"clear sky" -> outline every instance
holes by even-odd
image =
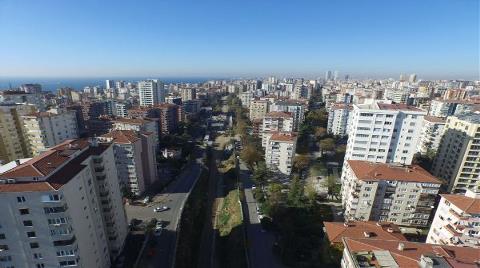
[[[323,77],[326,70],[338,70],[342,76],[347,73],[356,78],[370,78],[398,77],[400,73],[417,73],[420,78],[479,79],[479,0],[334,0],[325,1],[279,0],[215,0],[123,1],[89,0],[76,1],[64,0],[0,0],[0,77],[26,76],[37,77],[173,76],[177,77],[210,76],[218,77],[261,76],[270,74],[315,77]]]

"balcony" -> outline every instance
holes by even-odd
[[[53,242],[55,247],[63,246],[67,246],[71,245],[76,242],[76,238],[74,235],[71,239],[65,240],[58,240]]]
[[[95,172],[99,173],[104,171],[105,170],[104,167],[97,167],[93,170],[95,170]]]
[[[94,164],[101,164],[103,162],[102,158],[97,158],[93,159]]]
[[[454,216],[460,220],[469,220],[469,217],[468,216],[464,216],[458,213],[454,210],[453,209],[449,209],[449,212]]]
[[[106,179],[106,175],[99,175],[101,176],[96,176],[96,178],[98,181],[102,181]]]
[[[462,233],[456,230],[457,229],[453,227],[449,224],[448,223],[445,227],[445,229],[449,232],[454,236],[461,236],[462,234]]]

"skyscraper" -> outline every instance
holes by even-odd
[[[411,83],[415,83],[417,79],[417,75],[415,74],[411,74],[409,78],[409,82]]]
[[[331,80],[332,76],[332,72],[331,71],[327,71],[325,75],[325,80],[327,81]]]
[[[148,80],[140,81],[138,84],[140,103],[141,106],[150,106],[159,104],[165,101],[165,91],[163,82],[159,80],[155,79],[150,79],[152,80]]]
[[[112,80],[106,80],[106,89],[113,89],[115,86],[115,82]]]

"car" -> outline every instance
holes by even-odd
[[[143,200],[142,202],[145,204],[146,204],[151,201],[151,198],[148,196],[146,196]]]
[[[158,221],[156,224],[154,232],[155,237],[156,236],[160,236],[163,230],[163,226],[161,221]]]
[[[165,211],[169,209],[169,207],[165,206],[160,206],[162,207],[158,207],[154,208],[154,212],[161,212]]]
[[[251,187],[252,190],[255,190],[256,188],[257,187],[253,184]]]

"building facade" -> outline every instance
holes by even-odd
[[[480,193],[467,190],[465,195],[443,194],[438,206],[436,213],[428,234],[426,242],[432,244],[449,245],[480,248]]]
[[[256,119],[262,119],[269,111],[269,102],[265,100],[252,100],[250,104],[249,111],[249,119],[252,121]]]
[[[423,123],[420,135],[420,139],[417,146],[417,152],[422,154],[426,154],[429,152],[436,152],[440,143],[443,133],[446,121],[444,118],[435,117],[431,116],[424,116]]]
[[[47,111],[35,113],[23,116],[24,126],[30,149],[33,156],[38,155],[52,147],[69,139],[75,139],[79,137],[79,133],[76,120],[76,115],[75,111],[70,111],[63,109],[51,109]]]
[[[262,140],[262,147],[265,148],[267,144],[268,139],[271,137],[272,133],[279,132],[293,132],[293,114],[286,112],[270,112],[263,117],[260,131]]]
[[[267,168],[275,172],[279,172],[285,175],[289,175],[291,174],[296,147],[297,135],[296,133],[288,132],[289,133],[276,132],[271,135],[267,142],[267,145],[265,151],[265,160]]]
[[[341,136],[347,136],[348,134],[347,129],[350,124],[351,114],[353,107],[351,104],[341,103],[335,103],[331,108],[328,114],[327,132],[334,135]]]
[[[468,189],[476,191],[480,190],[480,114],[473,113],[460,116],[451,116],[447,118],[444,132],[432,168],[433,174],[447,181],[449,192],[459,193],[464,192]]]
[[[397,104],[377,103],[362,105],[354,105],[350,128],[348,130],[349,135],[346,152],[345,160],[364,160],[373,162],[388,163],[394,162],[408,165],[412,163],[413,157],[416,151],[424,116],[426,112],[414,107],[401,104]]]
[[[140,105],[143,106],[150,106],[159,104],[165,101],[166,92],[165,91],[163,82],[159,80],[153,79],[151,80],[146,80],[138,82],[138,86]]]
[[[117,257],[123,248],[128,231],[128,226],[119,186],[112,146],[107,144],[101,145],[83,140],[75,140],[65,142],[38,156],[5,172],[0,175],[0,210],[2,211],[0,235],[4,239],[0,240],[1,254],[7,259],[6,267],[94,267],[105,268],[110,267],[111,261]]]
[[[348,160],[343,167],[344,171],[341,178],[342,184],[342,204],[345,210],[345,219],[349,220],[374,221],[386,221],[405,226],[413,226],[424,227],[428,226],[430,215],[441,184],[439,180],[417,165],[407,166],[392,164],[377,163],[358,160]]]

